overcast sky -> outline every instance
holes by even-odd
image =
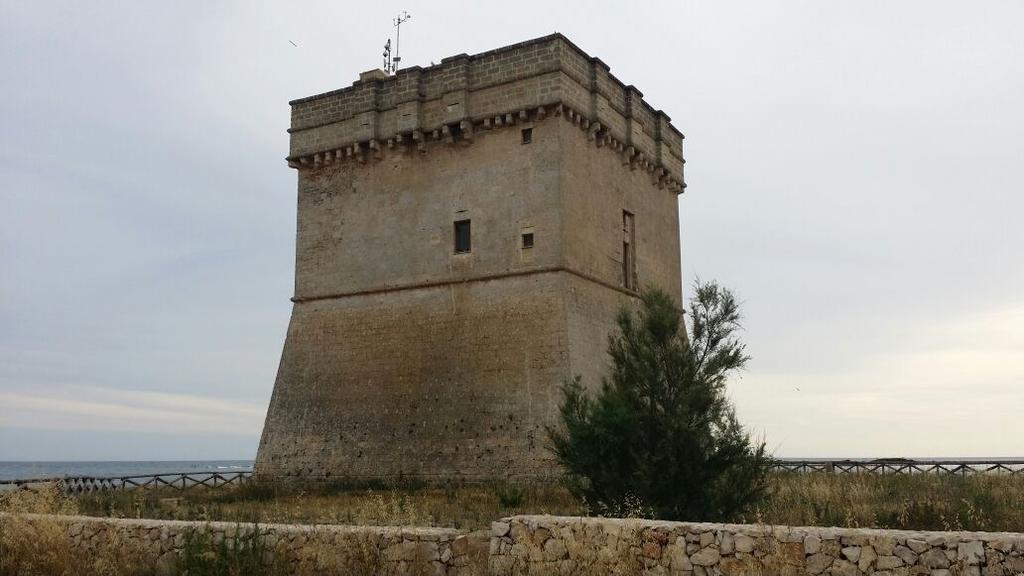
[[[36,2],[0,0],[0,460],[253,458],[289,319],[293,280],[296,174],[286,167],[288,100],[349,85],[361,71],[376,67],[395,12],[407,8],[414,18],[401,29],[403,63],[423,65],[463,51],[470,54],[559,31],[639,89],[685,133],[688,189],[680,199],[685,295],[696,277],[718,280],[742,296],[751,366],[729,389],[742,420],[780,456],[1024,456],[1024,62],[1024,3],[919,1],[579,3],[539,2]]]

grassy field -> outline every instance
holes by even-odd
[[[366,488],[342,487],[312,492],[273,491],[256,486],[194,491],[139,490],[69,498],[53,485],[34,491],[0,492],[0,512],[12,513],[0,520],[0,576],[50,575],[83,576],[151,576],[155,562],[136,541],[115,538],[105,541],[86,555],[76,551],[61,524],[21,515],[25,513],[63,514],[176,519],[302,523],[332,523],[382,525],[440,525],[470,530],[487,527],[494,518],[521,513],[588,514],[588,510],[565,490],[551,485],[522,488],[478,485],[442,488],[403,486]],[[819,525],[937,530],[1024,531],[1024,476],[978,476],[966,478],[930,475],[908,476],[781,474],[772,477],[771,495],[758,510],[730,520],[742,522],[799,525]],[[285,573],[254,561],[263,553],[249,554],[242,550],[199,540],[187,544],[187,552],[176,559],[175,572],[195,576],[222,574],[256,576]]]
[[[483,529],[494,519],[515,514],[596,515],[559,485],[541,485],[521,488],[497,485],[468,485],[443,488],[415,486],[341,487],[312,491],[278,491],[252,486],[236,489],[183,492],[144,491],[99,494],[78,498],[77,505],[83,514],[108,516],[265,522],[443,526],[466,529]],[[759,508],[730,521],[753,523],[936,530],[1024,531],[1024,476],[986,475],[967,477],[928,475],[857,475],[779,474],[772,476],[770,496]]]

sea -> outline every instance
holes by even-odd
[[[0,481],[9,480],[70,477],[77,476],[110,477],[138,476],[192,472],[226,472],[249,471],[253,470],[253,460],[174,460],[170,461],[40,461],[31,462],[0,461]]]

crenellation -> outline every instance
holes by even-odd
[[[623,141],[641,153],[640,165],[650,162],[668,173],[667,179],[683,184],[681,133],[672,126],[669,119],[651,107],[635,87],[622,85],[602,60],[589,56],[562,36],[557,34],[476,55],[459,54],[428,68],[415,67],[398,71],[395,76],[382,78],[379,74],[364,73],[351,87],[292,102],[292,138],[288,165],[300,168],[308,164],[295,159],[370,139],[386,140],[417,131],[442,133],[442,126],[461,126],[467,120],[478,128],[487,119],[521,110],[564,104],[583,117],[574,121],[600,124],[600,139],[595,131],[589,139],[599,145],[613,139]]]

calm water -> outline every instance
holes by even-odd
[[[114,477],[186,472],[219,471],[225,472],[238,471],[251,471],[253,464],[253,460],[213,460],[211,461],[129,461],[89,462],[0,462],[0,480],[44,478],[70,476]]]

